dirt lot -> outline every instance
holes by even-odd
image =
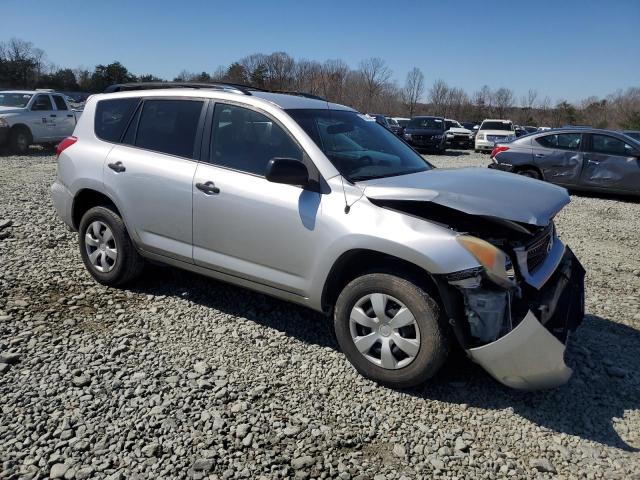
[[[55,217],[48,190],[55,174],[55,158],[36,151],[28,157],[0,157],[0,227],[5,219],[13,223],[0,230],[0,352],[5,363],[0,363],[0,478],[240,478],[491,478],[640,478],[640,202],[573,195],[571,204],[558,216],[558,230],[587,268],[587,317],[569,347],[568,360],[575,373],[568,385],[548,392],[522,393],[503,388],[476,366],[456,357],[436,379],[420,390],[400,392],[381,387],[360,377],[337,350],[326,321],[316,313],[260,295],[168,268],[150,267],[139,281],[123,291],[94,284],[79,259],[76,234],[68,232]],[[486,166],[488,156],[456,151],[430,159],[439,167]]]

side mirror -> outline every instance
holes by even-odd
[[[309,174],[306,165],[298,160],[290,158],[274,158],[268,161],[266,172],[266,178],[269,182],[291,185],[305,187],[309,184]]]

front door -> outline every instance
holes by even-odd
[[[123,144],[116,145],[110,152],[104,165],[103,176],[105,187],[120,209],[139,246],[145,250],[183,261],[192,263],[192,186],[197,164],[196,155],[199,150],[199,131],[204,118],[203,109],[204,101],[196,99],[146,99],[130,123],[129,131],[124,135]]]
[[[29,124],[33,137],[34,143],[52,141],[56,139],[56,114],[49,94],[37,94],[32,103],[29,114]]]
[[[583,153],[581,149],[582,135],[580,132],[551,134],[538,137],[532,141],[532,151],[534,164],[539,167],[543,173],[545,180],[554,183],[570,186],[577,185],[579,181],[583,162]]]
[[[268,160],[276,157],[293,158],[303,161],[304,151],[275,120],[263,113],[235,105],[217,103],[212,116],[210,134],[205,136],[206,145],[204,149],[206,157],[198,166],[194,181],[193,198],[193,248],[194,262],[198,265],[299,294],[306,291],[314,259],[313,244],[319,236],[316,225],[321,212],[321,194],[294,186],[271,183],[264,176]]]
[[[630,155],[636,151],[633,146],[623,140],[607,134],[591,134],[588,150],[585,154],[585,161],[580,184],[587,187],[626,191],[640,192],[640,161],[637,157]]]

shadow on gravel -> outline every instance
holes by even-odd
[[[570,190],[570,194],[580,197],[601,199],[606,200],[610,200],[623,201],[629,203],[640,203],[640,195],[632,195],[620,193],[598,192],[579,191],[575,190]]]
[[[437,155],[441,157],[453,157],[466,156],[470,155],[470,152],[465,150],[446,150],[446,151],[442,153],[438,153],[433,151],[427,150],[420,150],[420,153],[424,155]]]
[[[625,325],[593,315],[587,315],[582,325],[573,337],[567,353],[567,362],[575,371],[568,385],[553,390],[534,392],[520,392],[505,387],[494,380],[479,367],[467,360],[460,349],[456,350],[442,371],[421,389],[401,392],[415,397],[496,410],[509,409],[540,426],[629,451],[640,451],[640,438],[636,436],[628,443],[622,439],[614,428],[614,422],[624,417],[625,411],[640,409],[640,355],[636,354],[640,339],[640,331]],[[177,269],[151,266],[130,289],[137,293],[180,297],[226,314],[243,317],[263,326],[277,330],[304,342],[338,350],[329,321],[323,316],[306,308]]]
[[[35,157],[33,158],[42,157],[49,157],[55,154],[55,147],[50,147],[32,146],[26,154],[22,155],[13,153],[8,147],[0,147],[0,157],[18,156],[25,157]]]

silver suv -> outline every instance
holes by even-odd
[[[90,274],[103,285],[121,285],[137,277],[148,258],[301,304],[332,316],[339,347],[360,373],[385,385],[400,388],[415,386],[432,377],[445,362],[452,341],[457,341],[468,355],[500,382],[518,389],[548,388],[566,382],[572,372],[564,363],[565,339],[583,318],[584,269],[557,235],[552,219],[569,201],[566,189],[509,173],[484,169],[437,170],[396,135],[353,109],[308,96],[277,93],[218,83],[204,88],[144,89],[144,85],[116,87],[119,92],[91,96],[73,135],[59,146],[58,176],[51,190],[58,215],[79,234],[80,254]]]

